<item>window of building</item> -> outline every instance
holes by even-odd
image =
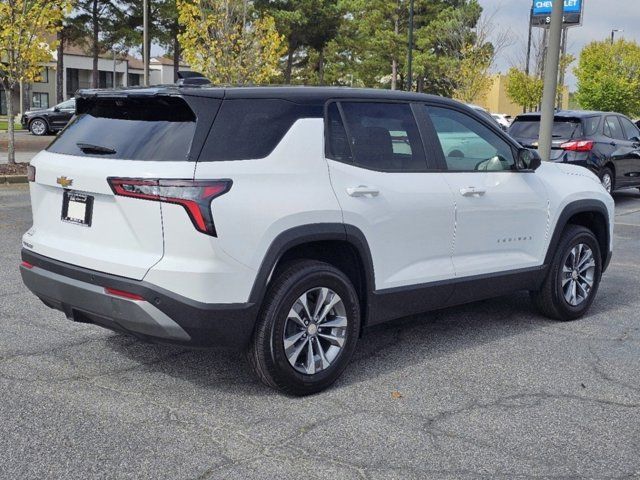
[[[49,69],[48,67],[44,67],[41,72],[40,77],[37,79],[36,83],[49,83]]]
[[[67,68],[66,71],[66,93],[68,97],[73,97],[77,91],[80,87],[79,82],[79,69]]]
[[[34,92],[32,96],[32,108],[37,108],[44,109],[49,108],[49,94],[40,92]]]
[[[101,71],[99,71],[99,83],[98,87],[101,88],[113,88],[113,72]]]
[[[140,80],[141,74],[129,73],[128,76],[128,86],[138,86],[141,84]]]

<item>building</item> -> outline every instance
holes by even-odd
[[[486,109],[492,113],[497,113],[510,115],[513,117],[523,112],[523,108],[510,100],[507,94],[506,88],[507,80],[507,76],[502,74],[498,74],[491,77],[492,82],[489,89],[484,97],[475,99],[472,103],[476,104]],[[565,85],[562,104],[562,109],[568,109],[569,105],[569,94],[568,89]]]
[[[144,68],[142,60],[131,56],[114,55],[109,53],[100,55],[98,60],[99,88],[110,88],[122,86],[135,86],[143,84]],[[93,67],[93,60],[91,55],[87,55],[84,49],[76,45],[67,45],[64,52],[63,96],[65,101],[74,96],[76,91],[80,89],[91,88],[91,83]],[[56,105],[56,82],[57,52],[53,52],[51,61],[43,65],[42,75],[39,81],[23,85],[23,110],[46,108]],[[173,68],[173,60],[166,57],[155,57],[150,59],[150,66],[149,80],[151,85],[175,83]],[[0,88],[0,115],[7,115],[6,95],[4,91]],[[15,114],[20,113],[20,93],[17,88],[12,94]],[[181,63],[180,70],[188,70],[188,65]]]

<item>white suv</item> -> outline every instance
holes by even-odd
[[[246,349],[253,368],[266,384],[298,396],[328,387],[347,365],[364,328],[404,316],[527,289],[544,315],[560,320],[577,319],[589,309],[611,255],[613,200],[591,172],[568,164],[542,163],[536,153],[522,148],[494,124],[460,103],[433,96],[401,92],[331,88],[161,88],[81,92],[77,97],[77,116],[48,148],[31,161],[31,192],[34,226],[24,235],[21,270],[24,283],[48,306],[62,311],[73,321],[88,322],[155,341],[201,346],[222,345]]]

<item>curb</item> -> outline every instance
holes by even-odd
[[[27,175],[0,175],[0,184],[19,184],[28,183]]]

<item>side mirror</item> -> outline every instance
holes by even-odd
[[[53,111],[56,112],[60,112],[60,108],[56,106],[56,107],[53,108]]]
[[[523,170],[529,170],[534,171],[541,166],[541,158],[539,154],[536,150],[525,148],[521,148],[518,153],[517,161],[518,165],[518,169]]]
[[[630,141],[635,142],[640,142],[640,137],[636,136],[630,138]]]

